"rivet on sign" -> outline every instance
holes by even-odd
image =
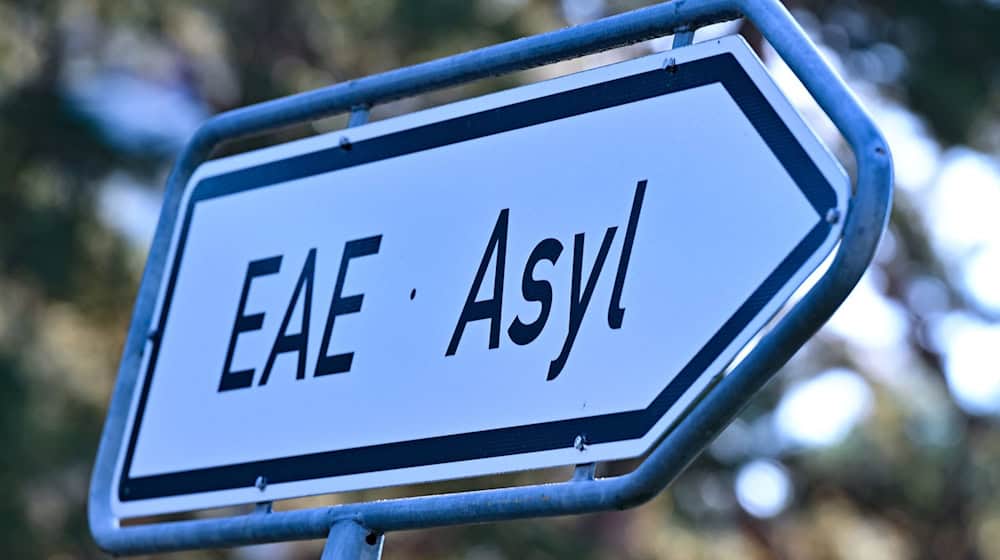
[[[839,209],[835,208],[830,208],[827,212],[825,216],[826,221],[831,224],[836,224],[840,219],[840,213]]]
[[[263,476],[258,476],[256,480],[254,485],[258,490],[263,492],[267,486],[267,478]]]
[[[675,57],[668,57],[664,62],[663,69],[672,74],[677,72],[677,65]]]
[[[582,435],[578,435],[575,439],[573,444],[576,449],[582,452],[586,449],[587,445],[586,438]]]
[[[347,151],[351,150],[352,146],[351,142],[350,141],[347,137],[341,137],[339,141],[339,147]]]

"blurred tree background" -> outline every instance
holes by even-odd
[[[747,410],[669,490],[646,506],[626,512],[391,534],[387,541],[386,558],[886,558],[1000,558],[1000,167],[1000,4],[995,0],[796,0],[788,5],[882,125],[895,155],[898,191],[891,227],[872,270],[831,323],[751,403]],[[102,558],[86,527],[86,496],[90,472],[126,328],[170,163],[200,122],[213,113],[638,7],[639,0],[306,0],[295,2],[77,0],[0,1],[0,287],[0,487],[0,555],[4,558]],[[377,118],[670,47],[667,39],[375,108]],[[702,31],[696,38],[739,31],[746,34],[794,100],[851,168],[842,142],[758,35],[738,23]],[[173,558],[317,558],[321,541],[166,555]],[[345,121],[333,118],[278,133],[267,142],[329,130]],[[357,499],[357,495],[308,499],[284,507]]]

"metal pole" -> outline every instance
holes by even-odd
[[[340,520],[332,524],[320,560],[378,560],[381,556],[381,552],[384,540],[384,534],[376,534],[358,523],[350,520]],[[358,105],[351,109],[346,129],[366,124],[370,115],[370,105]]]
[[[356,522],[352,520],[341,520],[331,526],[324,549],[321,556],[321,560],[380,560],[385,535],[375,533]]]

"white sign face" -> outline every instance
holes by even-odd
[[[726,38],[368,125],[205,163],[189,181],[154,317],[157,335],[149,342],[116,479],[115,513],[125,517],[543,467],[636,457],[648,450],[828,254],[840,236],[839,224],[823,219],[831,209],[846,212],[847,176],[781,95],[742,39]]]

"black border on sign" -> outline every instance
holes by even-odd
[[[344,147],[329,148],[202,179],[194,188],[188,202],[168,280],[151,353],[127,447],[118,493],[121,502],[251,487],[260,475],[275,484],[569,448],[577,435],[584,434],[591,445],[642,438],[762,310],[823,243],[832,228],[822,216],[837,204],[836,192],[734,56],[726,53],[650,71],[379,136]],[[720,82],[817,212],[817,223],[749,297],[645,409],[333,451],[131,478],[129,473],[171,303],[194,210],[199,202],[280,183],[584,114]]]

